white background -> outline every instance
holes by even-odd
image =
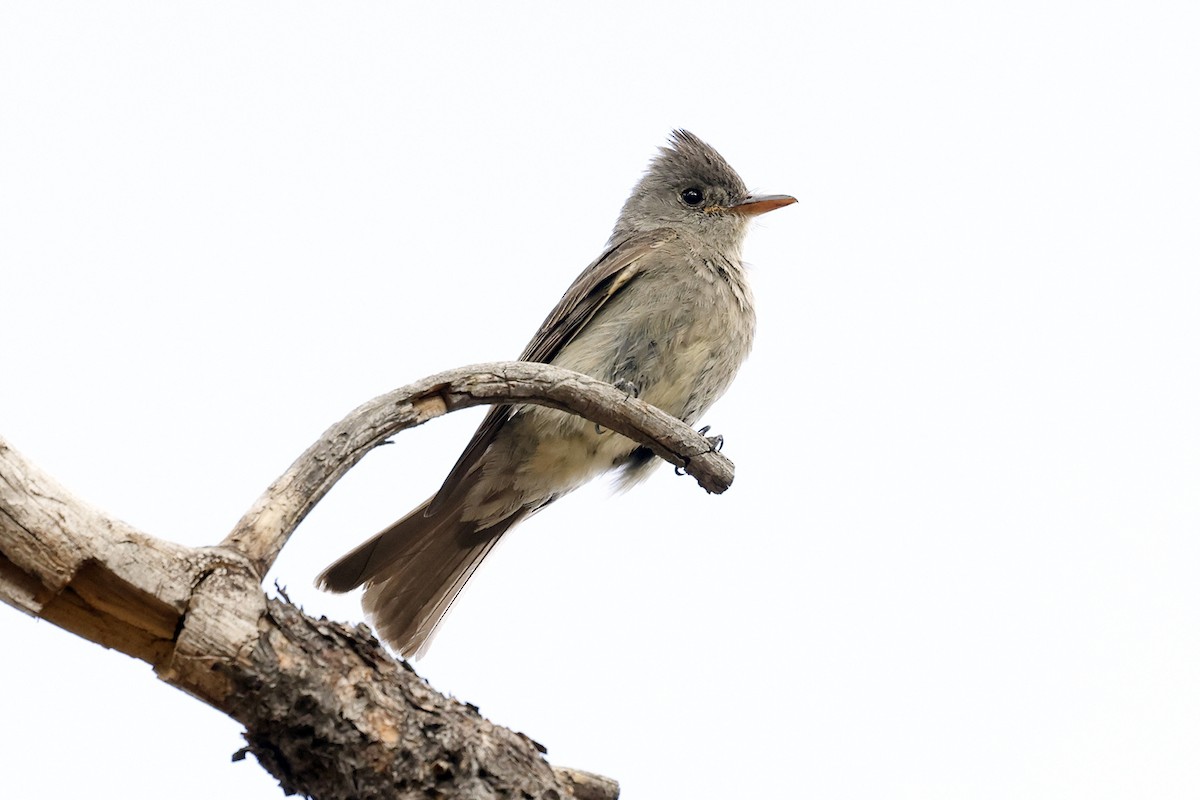
[[[1193,2],[1045,2],[495,4],[7,2],[0,13],[0,435],[77,494],[149,533],[194,545],[218,542],[259,492],[328,425],[365,399],[445,368],[514,356],[574,276],[597,254],[629,189],[672,128],[687,127],[719,148],[755,190],[794,193],[800,203],[761,219],[747,245],[761,316],[755,351],[729,394],[703,420],[725,436],[738,478],[728,494],[713,497],[666,469],[625,497],[588,486],[508,536],[461,598],[420,670],[434,685],[547,745],[551,761],[620,778],[627,798],[1193,798],[1200,794],[1200,241],[1200,13]],[[147,666],[0,607],[0,764],[6,797],[273,798],[280,790],[253,762],[228,763],[242,742],[233,722],[155,679]],[[357,621],[357,598],[322,595],[310,586],[320,568],[430,494],[483,411],[433,422],[368,457],[301,526],[272,574],[308,612]]]

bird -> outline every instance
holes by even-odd
[[[574,280],[523,351],[519,360],[553,364],[603,380],[691,425],[725,392],[751,348],[756,318],[741,251],[751,218],[796,202],[790,195],[751,195],[742,179],[715,149],[687,130],[675,130],[655,156],[623,206],[602,254]],[[341,594],[365,585],[362,606],[379,637],[408,660],[424,655],[436,628],[473,573],[498,541],[511,527],[597,476],[616,470],[616,487],[624,490],[644,479],[661,462],[644,446],[568,412],[532,405],[493,405],[436,493],[411,512],[329,566],[316,580],[320,588]]]

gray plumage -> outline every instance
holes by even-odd
[[[622,209],[604,253],[578,276],[521,355],[520,360],[552,363],[608,381],[691,425],[727,388],[750,349],[755,325],[752,297],[740,256],[750,217],[796,201],[786,196],[751,197],[737,174],[717,152],[689,132],[677,131],[651,164]],[[622,488],[646,477],[658,461],[630,440],[570,414],[537,406],[493,406],[436,495],[332,565],[317,579],[321,588],[344,593],[365,583],[364,609],[381,637],[407,658],[422,654],[446,610],[500,536],[519,521],[605,471],[619,469]]]

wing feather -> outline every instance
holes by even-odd
[[[619,242],[604,253],[578,276],[543,323],[520,357],[521,361],[550,363],[610,299],[636,279],[641,272],[645,256],[678,235],[667,229],[635,235]],[[464,485],[464,480],[495,438],[509,417],[511,405],[494,405],[490,410],[425,511],[426,516],[435,515]]]

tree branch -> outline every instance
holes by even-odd
[[[249,510],[220,547],[189,548],[151,537],[81,502],[0,439],[0,599],[24,611],[152,664],[160,678],[219,709],[246,726],[247,748],[287,791],[325,800],[371,797],[429,798],[553,797],[604,800],[617,797],[617,783],[589,773],[553,768],[542,758],[543,749],[527,737],[487,722],[474,708],[437,694],[404,663],[391,658],[363,624],[355,627],[306,616],[291,604],[264,596],[260,580],[300,520],[351,466],[393,433],[456,409],[491,402],[535,403],[574,412],[645,445],[695,476],[708,491],[721,492],[732,482],[732,465],[688,426],[606,384],[549,365],[505,362],[445,372],[371,401],[328,430]]]
[[[260,574],[264,576],[297,526],[338,480],[368,452],[394,434],[447,413],[478,405],[517,402],[547,406],[576,414],[651,448],[657,455],[692,475],[707,492],[722,493],[733,483],[733,465],[707,439],[676,418],[605,383],[577,372],[546,364],[527,362],[492,362],[446,371],[405,386],[363,404],[330,428],[277,479],[253,505],[221,544],[245,554]]]

